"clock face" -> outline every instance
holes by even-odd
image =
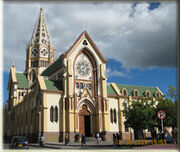
[[[37,48],[33,48],[32,51],[32,57],[37,57],[38,55],[38,49]]]
[[[88,58],[83,54],[82,54],[80,55],[79,55],[75,64],[75,69],[76,75],[75,73],[75,78],[80,79],[86,79],[91,80],[92,76],[92,69],[91,64]]]
[[[41,58],[42,57],[48,57],[48,50],[46,48],[42,48],[40,51]]]

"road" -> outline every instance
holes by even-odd
[[[45,150],[60,149],[58,150],[63,149],[72,149],[70,150],[77,149],[90,149],[94,150],[99,149],[110,149],[108,150],[117,149],[129,149],[133,150],[132,149],[136,150],[141,149],[150,149],[169,150],[176,151],[177,149],[177,144],[173,144],[159,145],[155,145],[139,146],[122,146],[114,148],[112,144],[107,145],[103,144],[97,145],[96,144],[90,145],[88,144],[83,146],[82,147],[80,143],[75,145],[70,145],[72,144],[65,146],[63,145],[65,144],[59,144],[59,143],[57,144],[53,143],[55,144],[50,143],[52,144],[47,144],[43,147],[41,147],[37,144],[30,144],[29,149],[32,150],[40,150],[44,149]],[[9,149],[9,144],[4,144],[4,149],[7,150]]]

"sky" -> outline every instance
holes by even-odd
[[[106,66],[107,83],[113,82],[131,85],[148,86],[153,87],[158,86],[165,95],[170,84],[176,87],[176,64],[177,60],[176,39],[177,34],[176,26],[177,6],[176,2],[167,2],[155,3],[143,2],[139,3],[127,2],[66,2],[38,2],[34,3],[30,2],[4,2],[3,5],[3,101],[7,100],[7,89],[9,70],[12,64],[14,63],[18,72],[22,72],[25,70],[26,48],[32,36],[36,21],[39,15],[40,7],[44,8],[46,23],[54,46],[56,50],[56,58],[71,47],[80,34],[85,30],[87,31],[108,62]]]

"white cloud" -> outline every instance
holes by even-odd
[[[175,67],[176,61],[176,3],[169,3],[164,7],[162,9],[158,8],[152,11],[148,10],[149,3],[139,3],[133,8],[133,3],[108,2],[91,2],[81,3],[49,2],[43,4],[47,25],[53,42],[56,49],[56,58],[63,52],[70,48],[70,47],[75,41],[78,36],[86,29],[105,57],[114,59],[122,63],[123,67],[127,69],[134,68],[170,67]],[[3,34],[4,48],[3,53],[4,65],[4,69],[8,71],[14,57],[16,61],[16,66],[18,70],[23,71],[25,67],[26,51],[26,44],[31,38],[36,21],[39,14],[40,2],[35,3],[25,2],[27,3],[19,2],[4,2],[3,17]],[[123,31],[129,29],[133,24],[138,24],[123,34],[119,34]],[[159,10],[151,16],[148,15],[158,9]],[[140,22],[146,15],[148,18]],[[131,15],[133,11],[133,17]]]
[[[118,77],[127,77],[128,76],[127,73],[124,73],[116,70],[112,70],[109,68],[107,68],[106,71],[106,77],[108,78],[113,76]]]

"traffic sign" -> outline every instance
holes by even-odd
[[[166,113],[164,111],[160,110],[159,112],[158,110],[157,117],[162,120],[166,117]]]

